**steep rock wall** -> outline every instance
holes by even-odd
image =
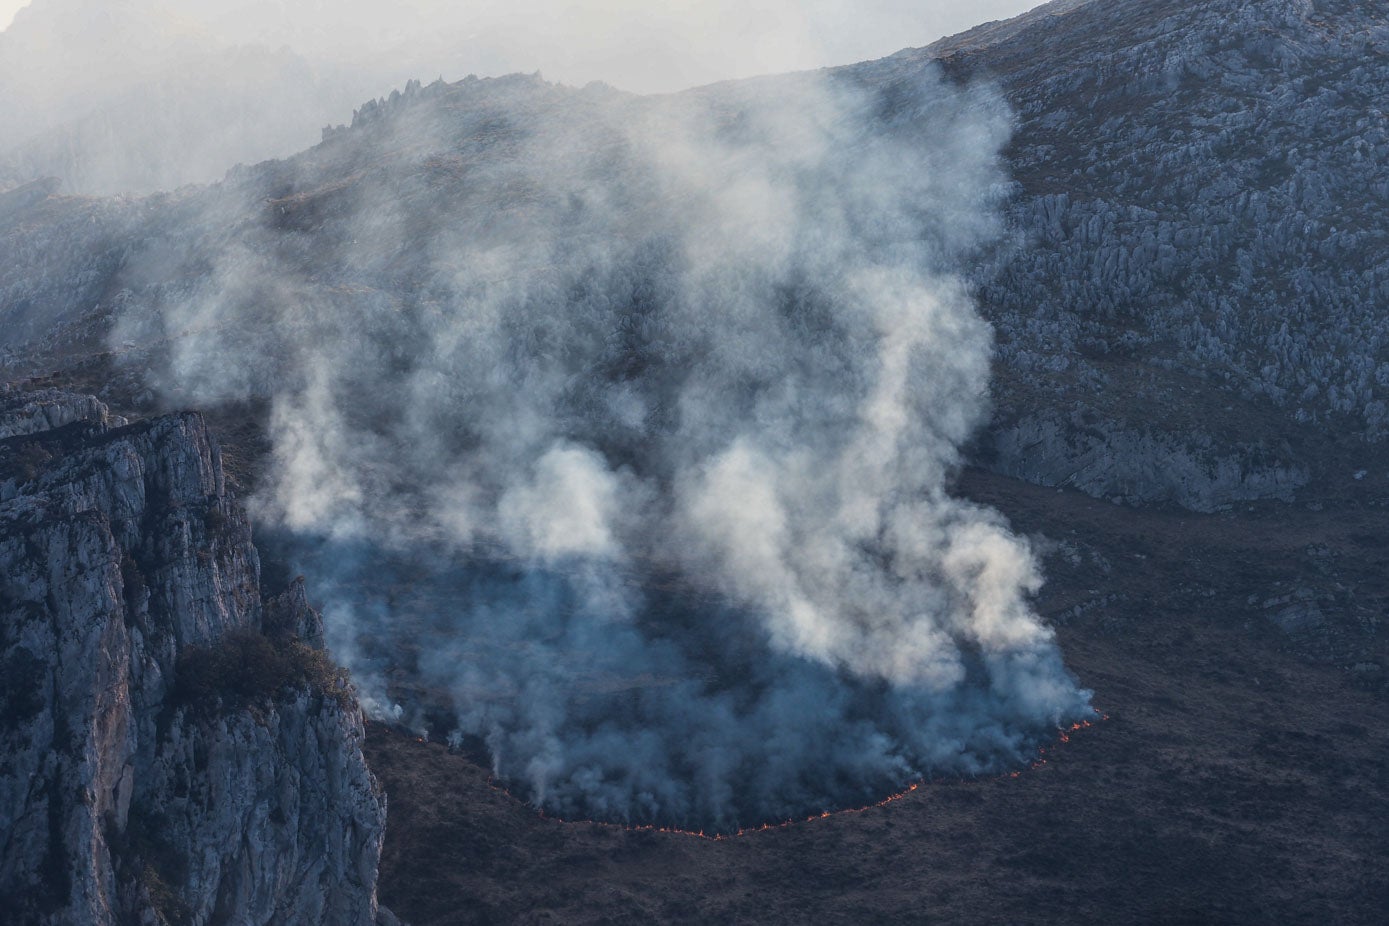
[[[361,755],[362,719],[347,684],[317,648],[322,633],[299,585],[269,603],[261,600],[258,559],[245,514],[225,488],[218,450],[199,416],[187,413],[125,426],[91,398],[52,393],[0,396],[0,463],[0,900],[11,922],[50,924],[139,922],[372,924],[376,917],[376,866],[384,830],[385,802]]]

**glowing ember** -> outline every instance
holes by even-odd
[[[924,779],[910,784],[904,789],[871,804],[813,814],[802,819],[789,819],[776,823],[765,823],[759,826],[739,829],[731,832],[707,834],[704,830],[691,830],[651,824],[624,824],[593,820],[569,819],[548,815],[541,809],[536,809],[537,817],[571,825],[585,825],[634,832],[652,832],[715,841],[723,841],[756,833],[782,829],[848,814],[858,814],[884,807],[904,799],[924,787],[926,783]],[[1096,719],[1077,722],[1068,727],[1058,728],[1057,744],[1069,743],[1073,734],[1095,728],[1099,723],[1109,720],[1109,715],[1096,712]],[[1028,766],[1029,770],[1037,770],[1047,765],[1049,748],[1054,752],[1057,746],[1039,746],[1038,757]],[[514,795],[505,787],[489,777],[488,782],[493,789],[515,802],[530,805]],[[1021,778],[1022,771],[1013,771],[997,776],[998,780]]]

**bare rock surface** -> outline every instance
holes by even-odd
[[[80,421],[101,425],[120,426],[127,424],[126,419],[111,415],[105,405],[94,397],[74,394],[55,389],[31,391],[0,384],[0,440],[49,431]]]
[[[1048,485],[1071,485],[1090,495],[1133,503],[1170,503],[1198,511],[1258,498],[1286,500],[1347,455],[1380,457],[1389,419],[1385,311],[1389,263],[1382,213],[1389,194],[1389,140],[1382,104],[1389,81],[1389,25],[1384,4],[1318,0],[1058,0],[1008,22],[994,24],[852,69],[875,81],[934,61],[958,79],[990,81],[1006,95],[1019,121],[1008,155],[1015,186],[1006,216],[1015,241],[973,276],[999,339],[992,469]],[[1327,432],[1350,438],[1353,444],[1327,448]]]
[[[218,448],[197,414],[175,415],[125,426],[93,398],[50,392],[0,395],[0,594],[0,898],[8,922],[54,924],[138,922],[370,924],[376,916],[376,869],[384,827],[384,797],[361,757],[362,719],[345,680],[321,651],[321,627],[299,584],[271,602],[262,602],[258,558],[245,514],[225,488]]]
[[[1227,508],[1235,502],[1268,499],[1292,502],[1296,491],[1311,479],[1306,465],[1288,462],[1264,442],[1232,444],[1201,430],[1179,436],[1115,419],[1099,419],[1087,424],[1082,415],[1035,414],[994,428],[987,437],[994,471],[1042,486],[1073,487],[1091,496],[1131,505],[1173,503],[1192,511],[1209,513]]]

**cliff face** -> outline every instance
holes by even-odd
[[[273,601],[262,601],[257,557],[246,516],[225,488],[218,451],[198,415],[185,414],[127,425],[91,398],[52,393],[0,396],[0,688],[0,902],[13,923],[370,923],[376,917],[376,866],[383,837],[385,802],[361,755],[362,719],[345,681],[314,645],[322,641],[317,619],[298,584]]]

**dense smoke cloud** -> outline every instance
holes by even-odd
[[[485,742],[499,774],[549,810],[616,819],[728,826],[856,801],[927,773],[975,773],[1016,763],[1047,729],[1088,709],[1027,598],[1040,583],[1030,549],[992,512],[947,494],[961,446],[985,415],[991,338],[957,272],[995,236],[1009,113],[991,93],[947,88],[926,70],[876,92],[831,77],[787,77],[665,99],[632,98],[595,87],[579,93],[529,82],[463,90],[500,105],[454,109],[445,123],[405,113],[378,130],[412,165],[275,201],[270,218],[212,213],[207,226],[210,273],[151,320],[173,343],[170,387],[200,402],[271,392],[275,464],[255,504],[262,522],[279,528],[326,607],[337,655],[350,663],[376,711],[443,700],[460,736]],[[117,339],[145,339],[134,314]],[[145,259],[161,267],[175,258],[156,250]]]

